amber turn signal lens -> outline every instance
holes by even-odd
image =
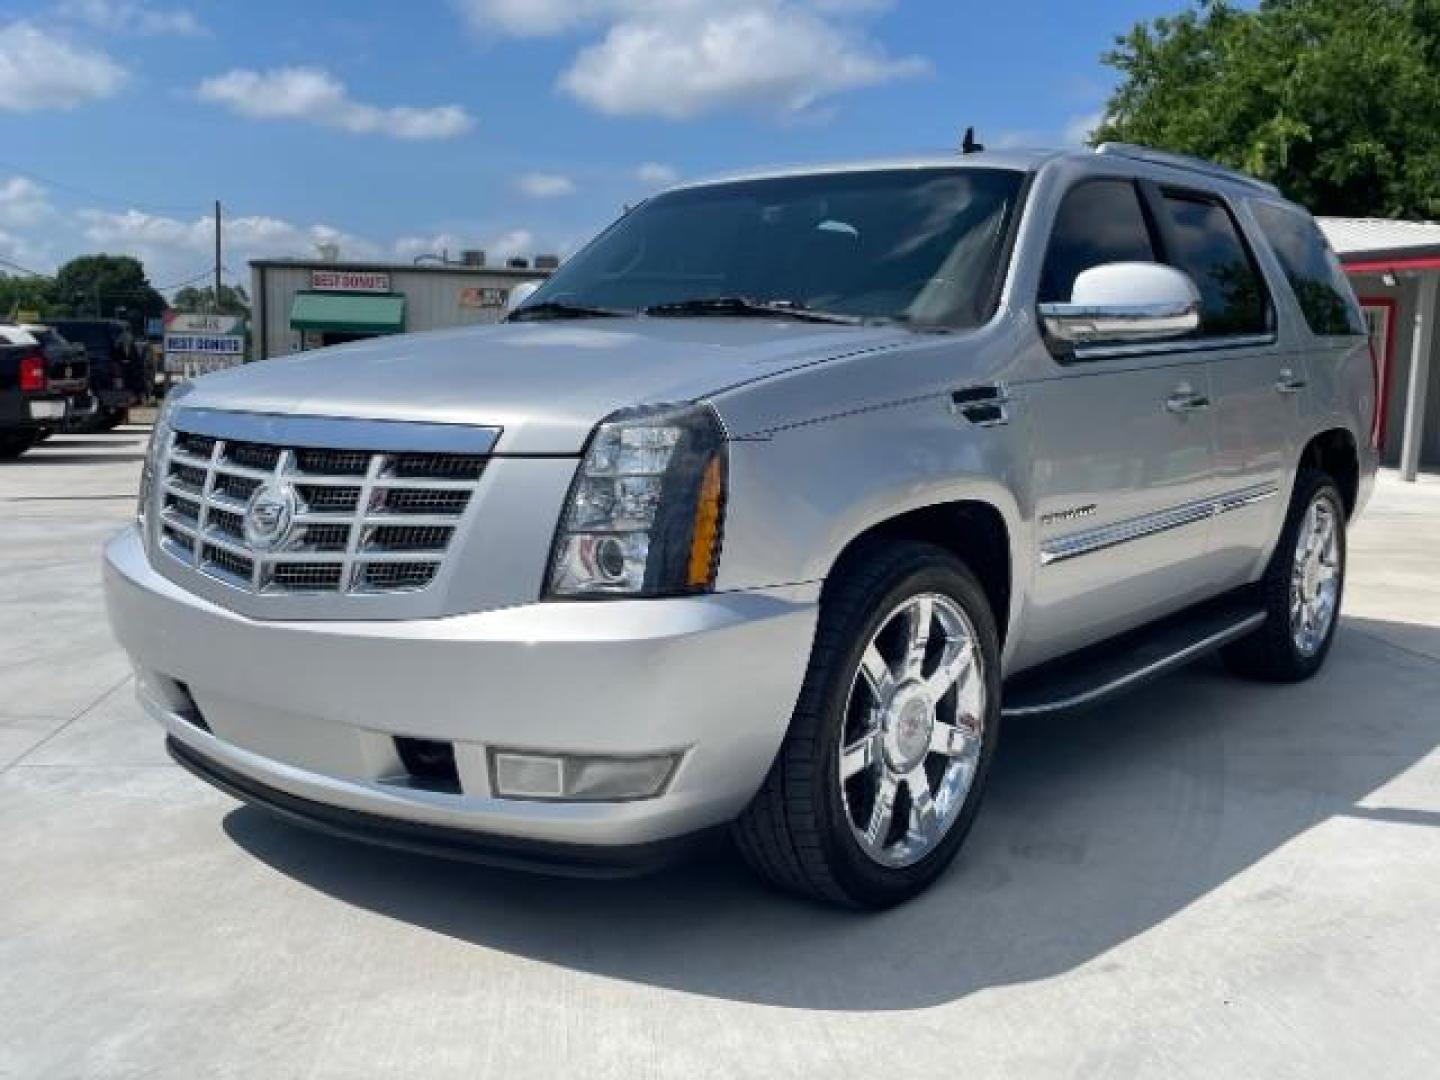
[[[715,566],[723,489],[721,457],[717,455],[711,458],[703,473],[699,491],[688,570],[687,582],[691,587],[705,588],[711,585]]]

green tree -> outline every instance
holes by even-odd
[[[174,294],[172,305],[177,311],[190,312],[214,313],[250,318],[250,299],[245,288],[239,285],[232,286],[221,283],[218,309],[214,303],[215,291],[213,285],[200,288],[188,286],[179,290]]]
[[[71,314],[126,318],[137,331],[142,330],[145,318],[161,316],[167,307],[166,301],[149,282],[142,263],[133,257],[99,254],[76,257],[60,267],[55,277],[55,296],[57,304]]]
[[[0,272],[0,320],[13,319],[19,312],[30,311],[39,313],[43,316],[55,312],[54,292],[55,284],[53,278],[30,275],[7,275]]]
[[[1247,11],[1222,0],[1202,0],[1179,15],[1136,24],[1103,59],[1123,76],[1092,139],[1134,142],[1204,157],[1266,178],[1318,214],[1440,218],[1440,0],[1262,0],[1257,9]]]

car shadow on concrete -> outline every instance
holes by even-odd
[[[125,433],[117,435],[113,434],[108,438],[98,434],[88,434],[84,436],[57,436],[38,444],[36,450],[113,449],[128,446],[144,446],[145,436],[134,433]]]
[[[32,449],[19,458],[3,464],[19,467],[30,466],[34,467],[59,465],[68,466],[125,464],[143,461],[145,455],[142,449],[136,452],[82,453],[69,453],[67,447],[57,446],[52,450],[48,443]]]
[[[727,999],[783,1006],[840,1010],[914,1009],[944,1003],[990,987],[1049,977],[1090,962],[1168,919],[1296,837],[1338,815],[1375,816],[1387,809],[1356,805],[1440,743],[1432,702],[1440,691],[1440,664],[1377,638],[1387,624],[1347,618],[1326,670],[1305,685],[1273,686],[1236,682],[1212,660],[1093,711],[1010,725],[996,761],[987,802],[957,863],[928,893],[901,908],[875,915],[844,913],[777,895],[756,882],[726,849],[648,879],[604,882],[535,877],[420,857],[316,835],[249,807],[230,812],[224,826],[232,840],[282,873],[340,900],[480,946],[604,976]],[[1260,905],[1277,900],[1272,884],[1243,900]],[[1409,823],[1414,811],[1392,810]]]

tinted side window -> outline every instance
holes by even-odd
[[[1265,333],[1271,329],[1269,299],[1259,271],[1245,247],[1233,218],[1222,204],[1202,196],[1167,192],[1163,200],[1171,221],[1171,237],[1176,248],[1169,261],[1192,278],[1201,295],[1201,335],[1208,336]]]
[[[1316,335],[1360,335],[1366,332],[1362,315],[1338,260],[1330,249],[1318,227],[1307,215],[1275,205],[1258,203],[1252,207],[1262,231],[1275,253],[1292,288],[1308,326]]]
[[[1133,183],[1126,180],[1095,180],[1081,183],[1066,194],[1058,211],[1042,273],[1039,300],[1043,302],[1068,302],[1071,298],[1075,280],[1083,271],[1104,263],[1130,261],[1154,262],[1155,252],[1139,197]]]

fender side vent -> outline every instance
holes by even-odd
[[[1007,424],[1009,420],[1008,405],[1010,400],[1002,386],[987,385],[967,388],[955,391],[951,396],[953,410],[977,426],[989,427]]]

